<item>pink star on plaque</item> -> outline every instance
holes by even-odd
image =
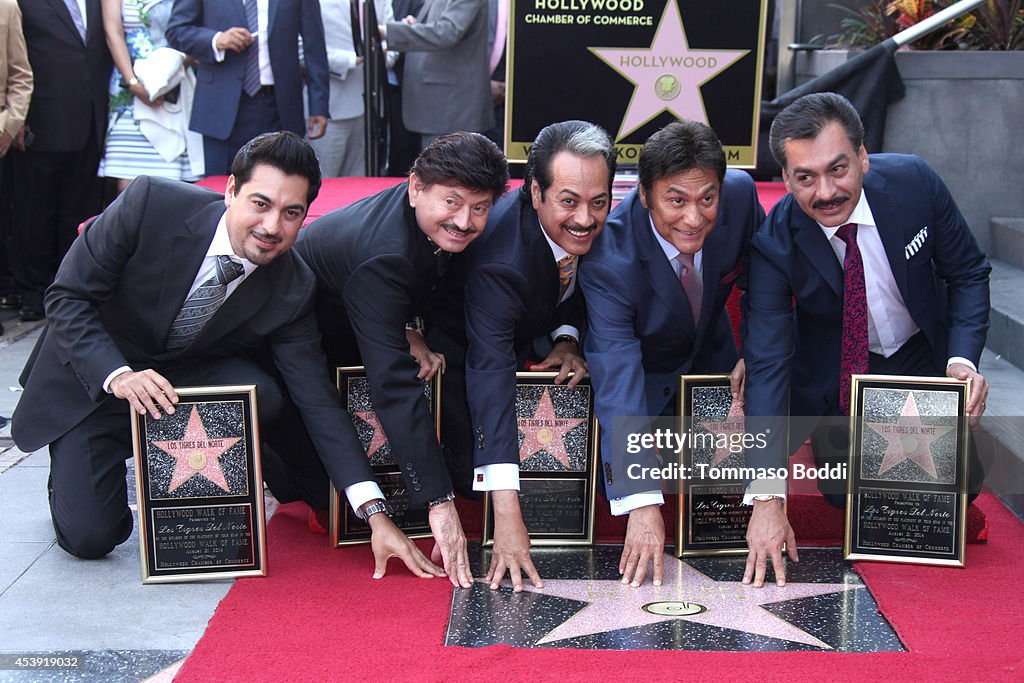
[[[796,642],[830,650],[830,645],[767,610],[762,606],[800,598],[856,590],[864,586],[841,583],[788,583],[781,588],[768,581],[761,589],[736,581],[717,581],[679,560],[665,556],[663,585],[655,587],[649,579],[642,586],[634,588],[615,580],[569,580],[545,579],[543,589],[536,589],[527,582],[523,583],[525,590],[587,603],[589,604],[537,641],[538,645],[566,639],[678,619]]]
[[[620,139],[649,121],[662,112],[668,111],[679,118],[708,124],[700,87],[747,54],[750,50],[714,50],[689,48],[683,24],[676,2],[667,2],[653,41],[649,48],[588,48],[591,52],[634,84],[635,89],[616,139]]]
[[[371,457],[382,447],[388,442],[388,438],[385,433],[379,421],[379,419],[375,411],[361,411],[355,413],[356,416],[371,427],[373,431],[370,443],[367,448],[367,456]]]
[[[931,449],[932,443],[954,428],[950,426],[923,425],[913,391],[909,391],[900,416],[895,424],[864,422],[867,426],[888,442],[887,447],[877,475],[881,475],[904,460],[911,460],[933,477],[938,477]]]
[[[716,449],[710,467],[716,467],[734,454],[729,448],[733,434],[745,434],[745,417],[743,409],[738,401],[732,401],[725,420],[714,422],[703,422],[699,425],[716,437]]]
[[[154,441],[153,444],[175,459],[175,467],[167,493],[172,493],[179,487],[196,475],[201,475],[226,492],[231,492],[223,473],[219,457],[240,441],[241,437],[210,439],[198,412],[197,407],[193,405],[183,439],[171,441]]]
[[[548,387],[544,387],[536,411],[532,417],[521,417],[517,419],[519,429],[525,434],[520,450],[520,463],[540,451],[545,451],[564,465],[567,469],[571,467],[563,439],[567,433],[585,421],[581,419],[560,418],[556,417]]]

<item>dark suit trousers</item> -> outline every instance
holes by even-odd
[[[869,355],[869,374],[919,376],[945,376],[945,367],[936,367],[933,354],[924,334],[919,332],[902,346],[898,351],[888,358],[873,353]],[[829,406],[823,421],[814,431],[811,437],[812,448],[817,467],[848,462],[849,430],[845,417],[840,416],[837,397]],[[977,453],[973,433],[970,437],[970,456],[968,490],[970,494],[968,501],[973,501],[980,490],[984,479],[984,471]],[[842,508],[846,505],[846,480],[818,480],[818,488],[832,506]]]
[[[207,136],[203,136],[206,175],[229,175],[231,164],[238,150],[248,141],[262,133],[279,131],[281,126],[273,88],[259,92],[254,98],[242,93],[234,126],[227,140],[220,140]]]
[[[79,223],[102,211],[102,182],[97,176],[100,151],[96,136],[92,136],[84,149],[72,152],[41,152],[12,150],[12,195],[14,199],[11,232],[9,261],[13,277],[26,305],[42,309],[44,292],[53,280],[61,260],[76,237]]]
[[[59,545],[73,555],[89,559],[103,557],[130,537],[134,521],[128,507],[125,460],[132,456],[129,404],[111,396],[92,414],[51,444],[50,504],[51,514]],[[261,433],[264,437],[261,460],[264,479],[280,502],[302,499],[320,508],[327,507],[329,480],[310,443],[296,439],[286,425],[295,422],[295,408],[284,396],[277,382],[251,362],[240,358],[160,369],[175,386],[226,384],[256,384]]]

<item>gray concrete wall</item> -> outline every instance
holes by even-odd
[[[1024,52],[922,52],[907,51],[896,54],[897,64],[906,86],[906,97],[889,108],[883,151],[913,153],[925,159],[944,179],[983,249],[988,251],[991,243],[990,220],[993,216],[1024,217]]]

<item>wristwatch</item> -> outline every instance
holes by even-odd
[[[567,334],[562,334],[557,336],[554,340],[553,345],[557,345],[564,342],[579,346],[579,342],[576,338],[571,335]]]
[[[432,508],[447,502],[454,500],[455,496],[454,492],[450,492],[446,494],[439,497],[428,502],[428,508]]]
[[[764,494],[762,495],[756,495],[753,497],[753,501],[764,502],[776,499],[781,499],[781,496],[768,494]]]
[[[372,503],[371,503],[361,510],[358,507],[355,511],[356,516],[365,521],[371,516],[378,513],[384,513],[390,518],[394,512],[392,508],[384,499],[379,499]]]

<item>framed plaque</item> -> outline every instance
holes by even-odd
[[[676,527],[676,557],[724,554],[743,554],[747,552],[745,535],[753,507],[742,505],[745,486],[743,482],[727,474],[731,469],[745,467],[745,420],[742,407],[733,403],[729,375],[682,375],[679,380],[677,399],[681,433],[687,437],[681,440],[679,459],[681,476]]]
[[[336,381],[343,402],[383,493],[394,510],[393,522],[411,538],[421,538],[431,536],[425,508],[412,508],[400,468],[393,456],[388,438],[379,421],[374,406],[369,383],[363,365],[336,368]],[[369,542],[371,535],[370,526],[355,515],[344,496],[332,484],[329,502],[329,534],[331,543],[334,547]],[[441,373],[436,373],[432,380],[423,382],[424,397],[435,420],[435,432],[440,428],[440,405]]]
[[[553,383],[557,372],[518,372],[517,377],[515,408],[519,431],[520,485],[519,500],[524,522],[533,545],[558,545],[589,544],[593,542],[594,509],[598,428],[594,412],[592,387],[586,378],[573,388]],[[483,545],[493,545],[494,519],[490,496],[485,493]]]
[[[512,0],[506,64],[507,97],[504,150],[510,162],[525,162],[534,138],[544,126],[557,121],[580,119],[601,125],[613,138],[619,165],[636,164],[643,144],[650,135],[671,122],[686,119],[708,124],[720,138],[730,166],[755,167],[762,68],[768,0],[731,0],[726,13],[718,0],[583,0]],[[552,93],[564,92],[569,81],[572,85],[572,97],[551,97]]]
[[[157,419],[132,411],[132,433],[135,459],[140,545],[143,583],[191,581],[267,575],[265,521],[255,385],[174,388],[181,399],[174,413]]]
[[[854,375],[851,384],[851,434],[848,467],[848,488],[844,554],[848,559],[958,566],[964,566],[969,436],[965,409],[971,390],[969,381],[943,378]]]

